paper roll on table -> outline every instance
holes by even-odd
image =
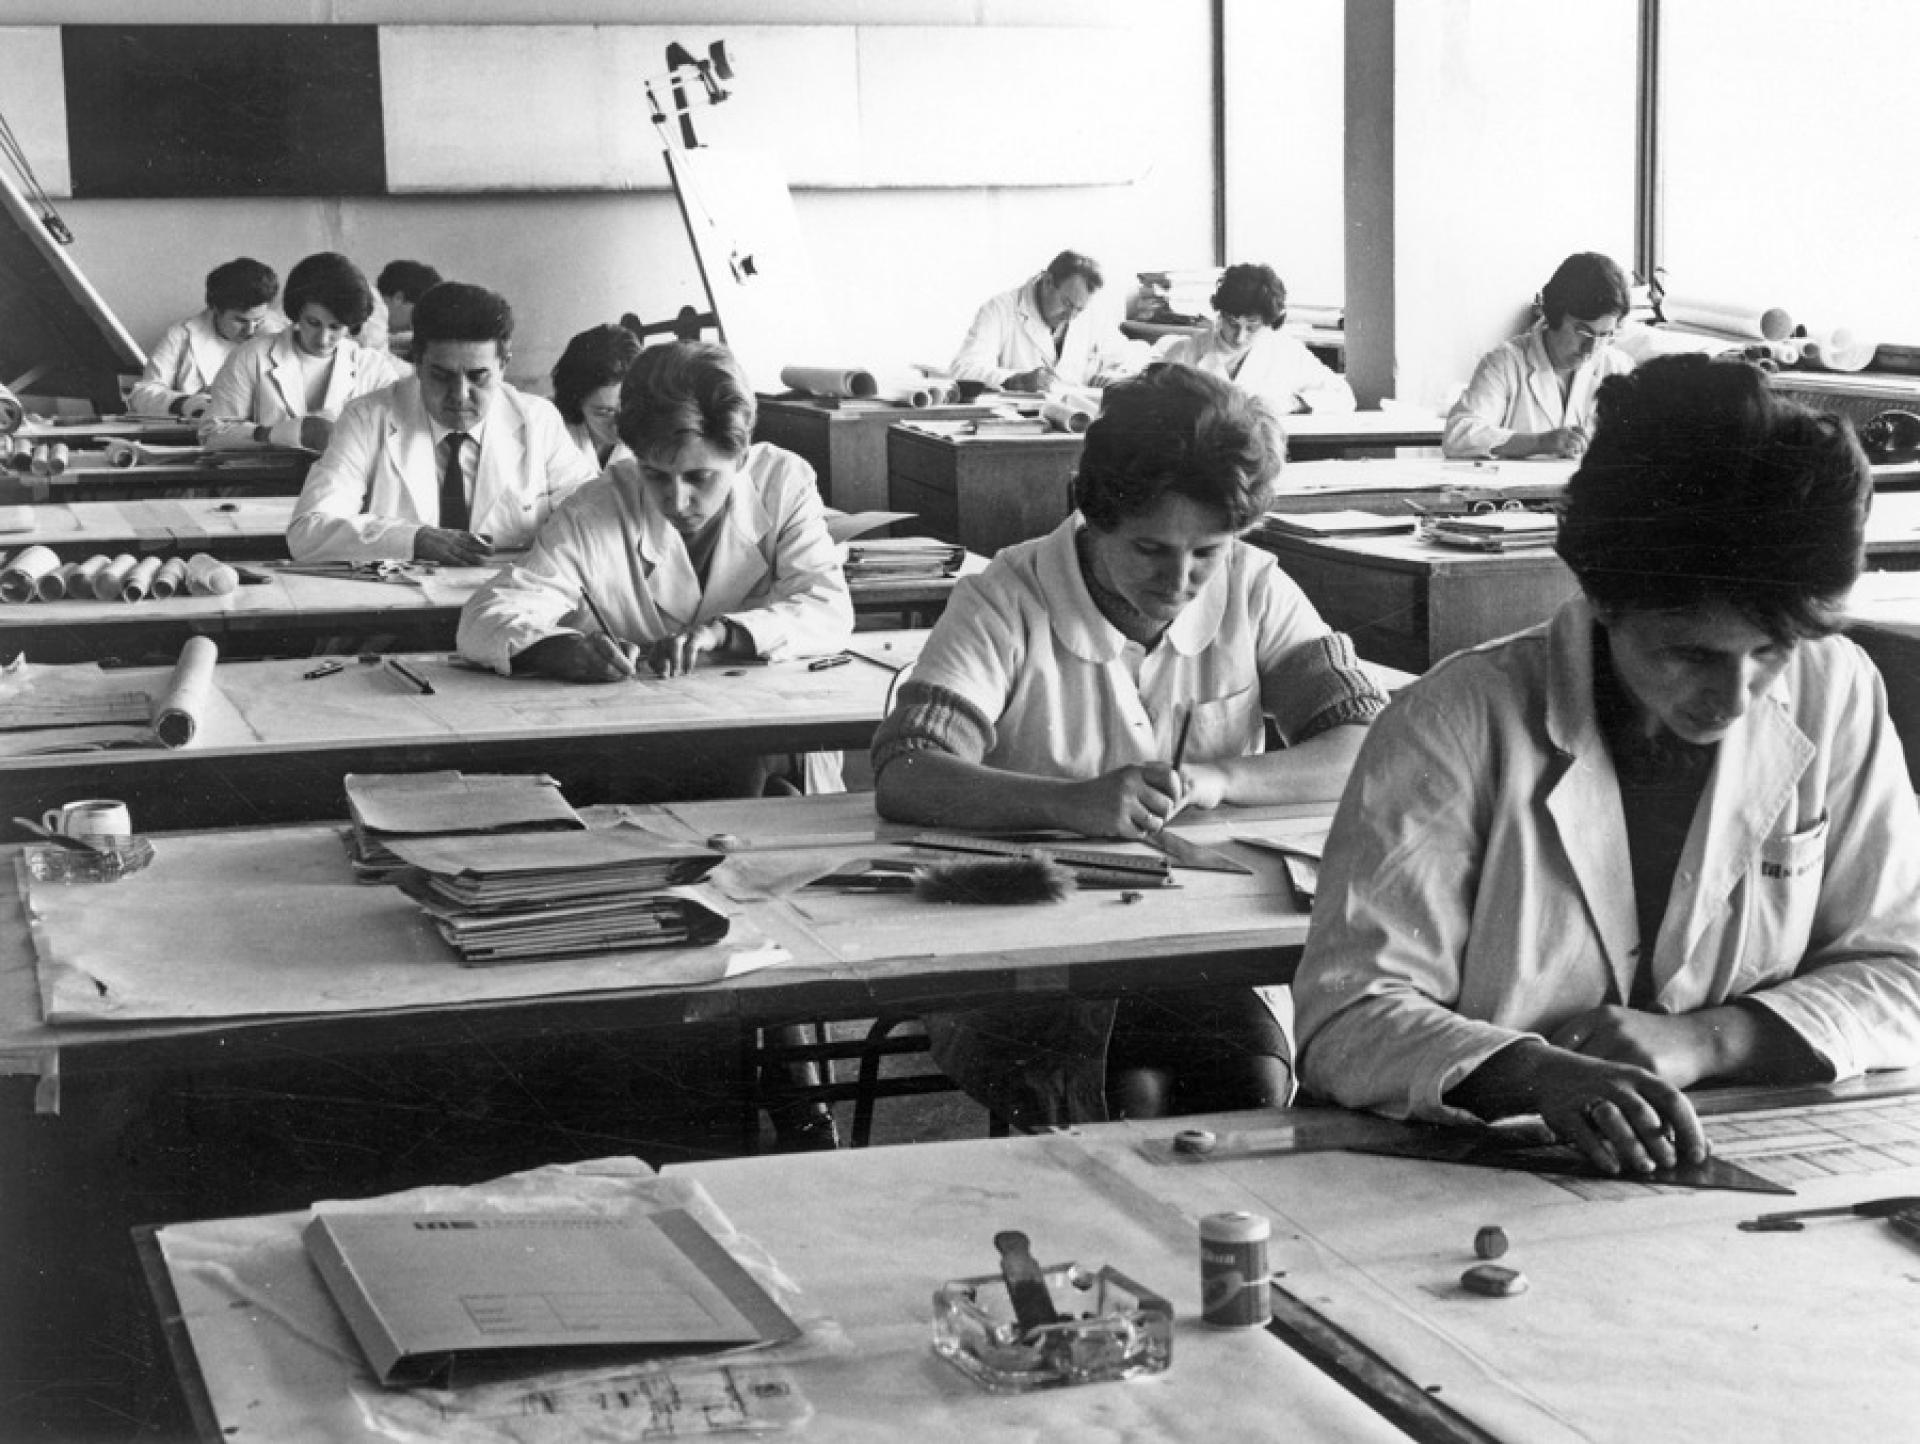
[[[872,372],[851,368],[790,366],[782,369],[780,376],[782,384],[789,389],[817,395],[867,399],[877,396],[878,385]]]
[[[233,592],[238,585],[238,575],[233,567],[205,553],[198,553],[189,558],[185,567],[187,587],[190,593],[196,595],[223,595]]]
[[[153,593],[153,582],[162,562],[158,556],[150,555],[140,559],[122,583],[119,594],[120,600],[129,603],[139,602]]]
[[[21,550],[0,571],[0,602],[21,603],[32,601],[38,596],[41,579],[57,571],[60,566],[59,558],[49,547],[34,544]]]
[[[1800,346],[1800,360],[1802,364],[1838,372],[1859,372],[1870,364],[1879,348],[1878,342],[1846,327],[1836,327],[1829,331],[1815,333],[1802,339]]]
[[[123,553],[116,556],[94,575],[92,586],[94,596],[101,601],[114,600],[120,597],[124,583],[136,566],[136,559],[131,553]]]
[[[187,587],[186,569],[187,563],[185,558],[174,556],[162,563],[154,575],[150,594],[156,599],[169,599]]]
[[[1669,294],[1662,302],[1662,313],[1668,322],[1736,337],[1776,342],[1788,340],[1794,332],[1794,319],[1784,308],[1747,306],[1740,303]]]
[[[64,442],[43,442],[35,447],[31,455],[30,470],[34,475],[51,476],[63,474],[69,467],[71,460],[70,447]]]
[[[196,446],[167,446],[116,438],[108,442],[105,448],[105,457],[110,467],[124,469],[139,466],[198,461],[205,455],[204,449]]]
[[[36,446],[30,439],[16,436],[5,440],[4,464],[9,471],[26,474],[31,471]]]
[[[1093,408],[1082,402],[1070,400],[1050,400],[1042,406],[1040,414],[1051,430],[1083,435],[1095,417]]]
[[[21,428],[25,420],[25,408],[12,391],[4,385],[0,385],[0,435],[10,436]]]
[[[184,645],[166,691],[155,703],[152,712],[152,723],[157,739],[167,748],[181,748],[192,742],[209,694],[218,653],[216,645],[206,636],[194,636]]]

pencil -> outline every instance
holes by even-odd
[[[431,682],[394,657],[389,656],[384,659],[387,668],[423,695],[432,695],[436,690]]]
[[[1185,711],[1182,718],[1172,758],[1172,765],[1176,770],[1182,765],[1193,719],[1193,710],[1190,705]]]
[[[582,603],[602,633],[612,637],[613,633],[604,616],[590,593],[583,584],[580,594]]]

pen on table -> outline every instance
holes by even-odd
[[[396,658],[389,656],[384,659],[386,668],[423,695],[432,695],[436,691],[432,683]]]
[[[336,658],[321,663],[303,673],[303,679],[309,680],[334,675],[344,670],[344,663]]]
[[[824,670],[835,667],[848,664],[852,659],[850,654],[844,652],[817,658],[808,662],[807,668],[810,672]]]

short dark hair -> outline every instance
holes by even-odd
[[[1077,275],[1085,279],[1090,290],[1099,290],[1104,284],[1104,277],[1098,262],[1087,255],[1070,250],[1063,250],[1048,263],[1045,273],[1055,285],[1063,284],[1071,277]]]
[[[426,291],[414,305],[409,357],[417,363],[424,355],[426,346],[436,342],[496,342],[504,361],[514,330],[514,313],[505,297],[482,286],[454,281],[444,281]]]
[[[640,338],[623,325],[603,324],[572,336],[551,373],[554,403],[566,421],[575,425],[583,423],[582,402],[586,396],[609,385],[620,383],[643,348]]]
[[[425,263],[413,260],[396,260],[388,263],[377,277],[376,286],[382,296],[396,295],[411,303],[417,303],[427,290],[440,283],[443,278],[435,268]]]
[[[1541,291],[1540,305],[1548,327],[1556,327],[1567,314],[1586,321],[1609,315],[1624,318],[1632,304],[1628,284],[1622,269],[1611,259],[1601,253],[1583,252],[1568,256],[1556,269]]]
[[[306,257],[294,266],[288,275],[285,288],[285,310],[291,320],[298,321],[307,304],[317,303],[325,307],[337,321],[355,332],[373,313],[374,297],[364,273],[346,256],[335,253],[317,253]]]
[[[1222,315],[1258,317],[1272,328],[1283,324],[1286,312],[1287,294],[1283,281],[1269,265],[1244,263],[1230,266],[1224,271],[1210,301],[1215,312]]]
[[[216,267],[207,274],[205,282],[205,303],[215,311],[244,311],[272,303],[280,292],[279,276],[271,267],[250,257],[239,257]]]
[[[1860,571],[1873,482],[1865,456],[1845,417],[1817,413],[1776,396],[1757,367],[1688,355],[1653,359],[1630,374],[1608,378],[1599,392],[1596,431],[1569,488],[1555,549],[1599,611],[1674,611],[1721,599],[1779,642],[1835,631],[1846,594]]]
[[[1211,374],[1181,365],[1156,362],[1134,377],[1107,387],[1100,415],[1088,429],[1074,486],[1074,502],[1090,525],[1107,532],[1129,517],[1152,508],[1169,491],[1225,513],[1231,530],[1240,531],[1265,513],[1283,462],[1284,442],[1278,423],[1266,402]]]
[[[667,447],[676,446],[691,438],[701,438],[730,455],[742,454],[750,444],[757,410],[753,390],[737,359],[725,346],[704,342],[676,342],[644,348],[625,373],[617,429],[620,438],[642,459]]]

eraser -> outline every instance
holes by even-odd
[[[1461,1284],[1468,1291],[1488,1297],[1508,1297],[1525,1292],[1529,1285],[1526,1276],[1518,1270],[1491,1263],[1482,1263],[1469,1268],[1461,1275]]]
[[[1179,1132],[1174,1136],[1173,1145],[1176,1152],[1192,1154],[1202,1154],[1211,1153],[1217,1147],[1217,1137],[1214,1132],[1204,1129],[1187,1129]]]

